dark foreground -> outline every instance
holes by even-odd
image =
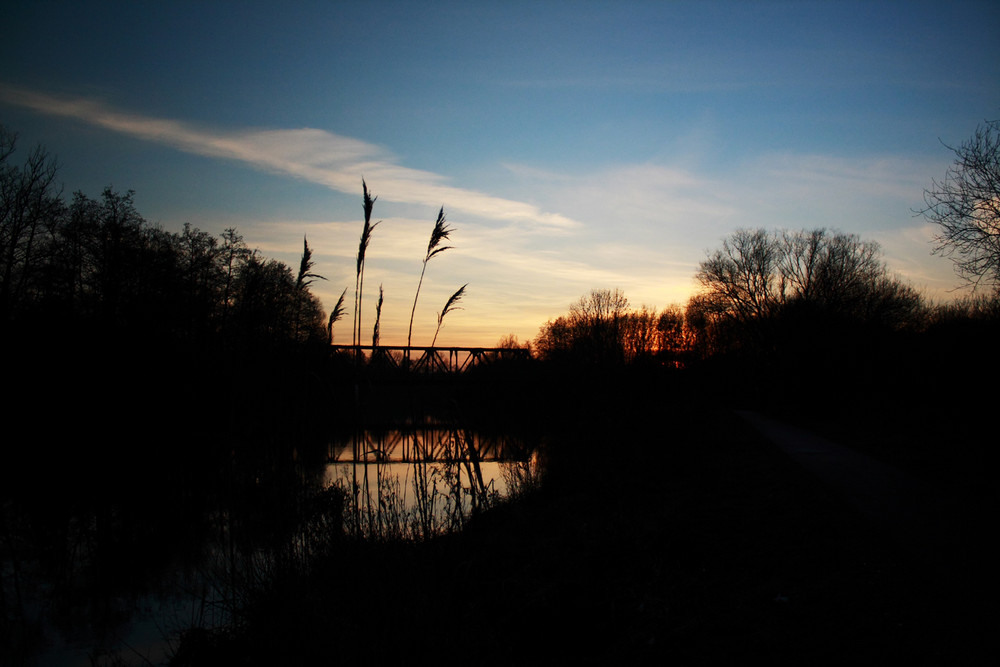
[[[962,483],[961,463],[910,461],[913,474],[936,481],[935,500],[952,519],[947,536],[934,529],[916,544],[864,519],[726,409],[658,406],[605,412],[565,426],[560,437],[550,442],[547,484],[517,501],[478,517],[465,533],[420,544],[346,544],[310,578],[283,581],[256,604],[243,631],[226,635],[190,634],[175,659],[178,664],[395,664],[453,659],[473,664],[590,663],[741,664],[759,660],[775,664],[880,664],[897,663],[972,664],[982,661],[990,618],[982,611],[992,592],[985,577],[981,496],[977,483]],[[848,437],[852,427],[840,419],[838,435]]]

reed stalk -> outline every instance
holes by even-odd
[[[371,216],[374,203],[378,198],[371,195],[363,178],[363,195],[364,225],[359,244],[356,266],[356,283],[355,302],[354,325],[352,335],[352,344],[356,346],[360,344],[362,325],[361,308],[363,300],[363,291],[365,258],[373,230],[379,223],[371,224]]]
[[[435,256],[451,248],[451,246],[439,246],[443,241],[447,240],[453,229],[446,225],[445,217],[442,206],[440,210],[432,231],[428,244],[411,312],[411,318],[409,324],[407,343],[408,349],[411,345],[412,337],[412,330],[416,306],[426,269],[427,263]]]

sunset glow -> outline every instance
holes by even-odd
[[[381,340],[403,345],[426,242],[440,206],[454,229],[450,251],[428,266],[414,323],[413,345],[429,345],[446,297],[468,282],[462,307],[445,322],[437,342],[448,345],[491,345],[511,332],[525,342],[592,288],[621,288],[634,307],[684,304],[696,288],[693,276],[706,251],[738,227],[834,228],[881,243],[889,266],[932,300],[950,299],[958,283],[947,258],[931,257],[931,229],[912,210],[920,207],[922,189],[944,172],[954,156],[943,146],[959,144],[982,121],[1000,112],[1000,10],[995,3],[734,3],[298,3],[278,9],[271,3],[189,4],[80,3],[61,5],[21,3],[4,11],[9,35],[0,46],[0,122],[17,133],[24,150],[40,142],[60,160],[63,189],[95,196],[107,185],[136,192],[135,205],[148,221],[177,232],[186,222],[214,234],[235,225],[252,247],[293,266],[305,235],[315,253],[315,272],[327,278],[312,285],[328,311],[354,279],[354,260],[362,223],[361,178],[378,197],[366,272],[368,290],[384,289]],[[365,304],[364,322],[374,322],[374,299]],[[968,41],[969,24],[990,38]],[[345,324],[336,341],[350,340]]]

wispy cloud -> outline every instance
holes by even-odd
[[[919,205],[921,189],[946,167],[938,159],[889,154],[842,156],[816,154],[766,153],[726,164],[697,168],[679,162],[671,165],[652,163],[615,165],[579,174],[550,172],[517,164],[505,165],[516,181],[538,183],[543,204],[585,222],[584,229],[559,249],[569,258],[619,274],[622,285],[634,285],[627,293],[662,305],[693,289],[690,278],[704,255],[738,227],[753,227],[798,229],[828,227],[881,242],[889,267],[934,294],[953,280],[948,264],[929,257],[931,246],[923,221],[913,215],[913,207]],[[588,272],[580,274],[592,279],[602,277]],[[617,286],[608,281],[593,286]],[[573,272],[564,272],[568,282]]]
[[[391,153],[374,144],[315,128],[246,130],[232,131],[199,127],[183,121],[151,117],[116,110],[98,100],[83,98],[64,98],[25,89],[0,86],[0,101],[46,114],[67,117],[140,139],[169,146],[187,153],[242,162],[258,168],[295,177],[346,193],[357,193],[361,176],[378,183],[380,198],[389,201],[436,207],[447,201],[449,209],[487,219],[515,223],[541,231],[560,232],[578,227],[577,222],[561,214],[546,212],[531,204],[498,197],[449,185],[445,176],[400,165]]]

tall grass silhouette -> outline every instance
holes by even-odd
[[[374,355],[374,348],[379,345],[380,337],[380,321],[382,308],[384,297],[383,287],[380,283],[379,290],[379,296],[376,307],[376,318],[373,330],[372,346]]]
[[[316,279],[327,280],[324,276],[318,274],[312,273],[312,269],[315,263],[312,259],[312,251],[308,245],[307,239],[304,235],[303,240],[303,250],[296,282],[296,288],[300,290],[309,286]]]
[[[453,247],[439,245],[448,238],[453,229],[447,226],[444,212],[442,207],[439,212],[429,240],[412,308],[408,332],[407,347],[411,347],[412,337],[412,330],[417,302],[428,262],[437,255]]]
[[[300,318],[302,306],[302,296],[315,279],[328,280],[323,276],[312,272],[312,268],[316,264],[312,258],[312,251],[309,247],[305,234],[303,240],[303,252],[301,257],[299,270],[296,278],[295,317],[295,334],[297,338],[300,335],[302,322]]]
[[[330,314],[327,325],[328,344],[333,344],[333,325],[342,318],[346,310],[344,304],[347,289],[346,286]]]
[[[352,337],[354,345],[359,345],[361,341],[362,317],[361,308],[363,300],[363,291],[365,260],[366,254],[371,238],[373,230],[379,223],[371,223],[372,210],[377,197],[372,197],[363,178],[363,189],[364,227],[360,238],[356,266],[356,282],[354,328]]]
[[[434,337],[432,341],[431,347],[434,347],[437,338],[443,323],[444,318],[448,313],[462,308],[456,305],[462,298],[468,283],[466,283],[450,296],[441,312],[438,315],[437,322],[437,326]]]

